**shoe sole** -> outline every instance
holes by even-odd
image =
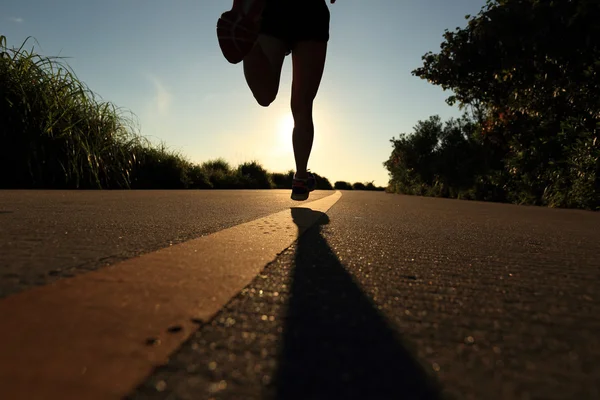
[[[309,197],[309,193],[305,193],[307,194],[293,194],[291,195],[291,199],[297,201],[303,201],[308,199]]]
[[[253,23],[247,19],[242,18],[238,12],[232,10],[222,14],[217,23],[217,34],[219,45],[223,54],[227,61],[233,64],[237,64],[242,61],[245,57],[252,49],[258,37],[258,31]]]

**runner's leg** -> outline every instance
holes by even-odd
[[[275,100],[278,92],[282,67],[286,53],[287,47],[284,41],[270,35],[260,34],[257,42],[249,54],[244,58],[243,62],[244,74],[248,85],[258,103],[262,106],[267,107]]]
[[[286,23],[284,19],[287,15],[286,10],[277,0],[234,0],[232,9],[222,14],[217,23],[217,34],[220,46],[224,56],[230,62],[235,64],[242,61],[245,76],[247,83],[258,103],[263,106],[268,106],[276,97],[278,90],[282,65],[287,51],[287,46],[283,39],[285,32]]]
[[[305,180],[308,176],[307,167],[313,143],[314,135],[313,112],[313,103],[319,88],[324,69],[327,50],[327,42],[321,41],[299,41],[294,47],[292,53],[293,75],[291,102],[291,109],[294,120],[293,145],[296,164],[296,178]]]

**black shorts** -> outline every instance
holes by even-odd
[[[295,44],[301,41],[317,41],[328,42],[329,36],[330,12],[325,0],[266,0],[265,8],[263,12],[260,33],[275,37],[284,41],[288,46],[288,50],[293,50]]]

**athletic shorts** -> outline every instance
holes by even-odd
[[[325,0],[266,0],[266,4],[262,17],[260,33],[275,37],[286,42],[289,51],[293,50],[295,44],[301,41],[315,41],[328,42],[329,36],[330,12]]]

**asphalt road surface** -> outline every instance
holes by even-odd
[[[600,213],[391,195],[386,193],[344,192],[340,200],[325,214],[299,207],[290,211],[294,220],[314,213],[319,221],[269,264],[210,321],[205,321],[170,358],[127,396],[131,399],[600,399]],[[288,191],[88,192],[36,192],[0,191],[0,296],[5,298],[38,286],[218,231],[301,204],[290,202]],[[334,192],[316,192],[311,200],[328,196]]]
[[[282,210],[295,204],[289,197],[289,191],[223,191],[206,191],[0,191],[0,298],[34,286],[47,284],[61,277],[68,277],[125,259],[208,234]],[[318,191],[310,199],[317,199],[332,194],[327,191]]]

